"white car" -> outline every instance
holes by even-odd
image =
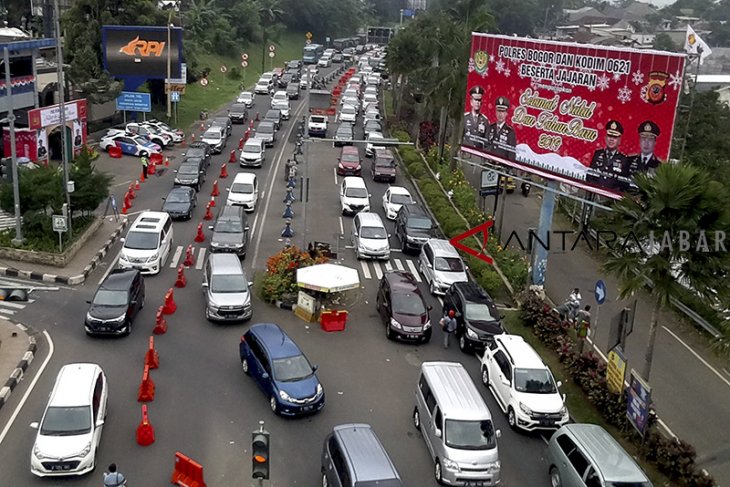
[[[382,145],[378,145],[378,141],[384,140],[383,134],[378,132],[371,132],[367,138],[367,142],[365,152],[366,157],[373,157],[377,149],[381,149],[386,147]]]
[[[228,196],[226,201],[226,205],[231,206],[242,206],[246,212],[251,212],[255,211],[259,196],[257,174],[245,172],[239,172],[235,177],[231,186],[228,190]]]
[[[316,66],[321,67],[327,68],[331,66],[331,58],[326,56],[322,56],[318,62]]]
[[[345,97],[343,96],[340,101],[340,106],[350,105],[353,106],[357,111],[360,105],[359,100],[357,97]]]
[[[173,139],[171,135],[164,134],[162,131],[153,126],[142,123],[130,122],[125,127],[127,134],[134,135],[139,135],[158,145],[163,148],[165,148],[173,144]]]
[[[358,99],[359,97],[358,90],[353,87],[349,87],[343,92],[342,96],[343,100],[345,98],[349,98]]]
[[[368,107],[365,111],[363,115],[363,127],[370,121],[376,121],[380,122],[382,118],[379,111],[374,107]]]
[[[375,86],[369,85],[368,87],[367,85],[364,91],[364,94],[374,94],[377,96],[379,91],[377,86]]]
[[[201,140],[209,145],[212,153],[217,154],[221,153],[225,147],[227,143],[226,129],[218,126],[212,126],[202,135]]]
[[[236,103],[244,104],[248,108],[252,108],[255,103],[255,93],[247,91],[244,91],[239,94],[237,98]]]
[[[309,76],[307,73],[303,73],[300,79],[299,84],[300,89],[306,90],[308,88],[309,80]]]
[[[272,82],[269,80],[260,79],[257,83],[254,88],[254,94],[261,94],[270,95],[272,88]]]
[[[124,130],[114,129],[109,129],[106,135],[101,138],[99,146],[103,150],[108,151],[112,147],[119,147],[122,153],[137,156],[148,156],[152,154],[161,152],[161,147],[153,143],[141,136],[128,135]]]
[[[354,106],[350,105],[343,105],[338,114],[338,122],[348,122],[355,125],[357,118],[357,110]]]
[[[364,94],[362,100],[362,109],[365,110],[369,108],[374,108],[379,109],[379,101],[377,95],[371,94]]]
[[[509,425],[513,428],[531,431],[539,429],[546,430],[557,430],[569,421],[569,414],[564,402],[566,397],[560,394],[559,389],[561,383],[555,381],[549,369],[535,351],[521,336],[501,334],[494,336],[494,340],[486,348],[481,361],[481,379],[483,384],[489,388],[500,407],[507,415]]]
[[[278,110],[281,112],[282,119],[287,120],[290,118],[290,104],[289,97],[286,91],[277,91],[273,96],[271,100],[271,108]]]
[[[391,220],[395,220],[399,210],[403,205],[410,204],[416,204],[410,193],[406,188],[398,186],[390,186],[384,193],[382,202],[384,211],[387,219]]]

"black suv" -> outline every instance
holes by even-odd
[[[274,124],[275,130],[280,130],[282,122],[282,118],[281,111],[276,109],[271,109],[267,111],[263,120],[270,122]]]
[[[246,105],[242,103],[236,103],[231,106],[228,112],[228,116],[232,123],[242,124],[246,122],[248,118],[248,113]]]
[[[501,322],[503,318],[489,294],[477,284],[473,282],[458,282],[452,284],[444,296],[443,315],[454,309],[456,314],[457,326],[456,334],[460,350],[465,353],[469,353],[472,349],[483,350],[488,342],[492,340],[494,335],[506,333]]]
[[[203,159],[203,167],[205,171],[210,167],[212,160],[212,152],[210,147],[207,143],[200,141],[189,144],[189,148],[184,154],[184,162],[189,159],[194,159],[198,158]]]
[[[437,238],[436,226],[433,222],[430,216],[423,207],[417,204],[403,205],[398,212],[395,221],[395,233],[401,244],[404,252],[409,251],[418,252],[426,241],[430,238]]]
[[[86,302],[91,304],[86,314],[85,329],[87,335],[130,335],[132,328],[132,322],[145,303],[145,287],[144,280],[140,271],[136,269],[115,269],[106,277],[97,290],[92,300]]]
[[[174,186],[188,186],[194,188],[198,193],[206,178],[205,175],[205,170],[203,166],[203,159],[199,158],[188,158],[175,171]]]

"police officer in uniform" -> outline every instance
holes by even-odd
[[[516,136],[513,128],[506,123],[509,106],[509,100],[503,96],[499,96],[496,101],[496,122],[490,125],[487,137],[490,145],[490,152],[497,156],[510,160],[515,160],[515,156]]]
[[[654,175],[657,168],[661,165],[662,161],[656,157],[654,152],[657,139],[660,134],[659,126],[654,122],[647,120],[639,125],[638,129],[639,137],[640,153],[629,158],[625,173],[626,176],[630,177],[637,172],[646,172],[650,175]]]
[[[587,181],[604,187],[607,189],[619,189],[620,183],[618,178],[623,176],[624,169],[627,159],[626,155],[620,152],[619,148],[621,137],[624,131],[622,126],[618,121],[610,120],[606,127],[606,147],[595,151],[586,178]]]
[[[475,86],[470,89],[470,97],[471,111],[464,114],[464,131],[463,144],[473,146],[481,149],[485,148],[487,141],[487,131],[489,127],[489,122],[486,116],[480,113],[482,100],[485,93],[484,88],[479,86]]]

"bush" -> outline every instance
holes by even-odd
[[[261,293],[261,297],[264,301],[272,303],[292,296],[297,292],[296,275],[296,269],[326,262],[330,259],[320,256],[313,259],[308,252],[301,250],[295,246],[284,249],[268,258],[267,262],[266,271],[262,284]]]

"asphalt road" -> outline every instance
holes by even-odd
[[[300,173],[310,181],[306,231],[304,226],[301,200],[294,203],[295,245],[314,240],[338,242],[340,262],[359,269],[362,286],[348,304],[350,315],[346,332],[325,334],[316,324],[306,324],[291,313],[254,300],[254,316],[249,324],[215,325],[204,319],[199,265],[187,270],[188,287],[174,290],[179,310],[168,318],[168,333],[156,338],[161,367],[152,372],[157,394],[149,406],[149,418],[155,429],[156,442],[147,448],[136,445],[134,432],[142,416],[136,399],[147,343],[154,324],[154,315],[166,292],[175,282],[177,260],[169,261],[160,275],[146,278],[146,306],[137,318],[132,336],[119,339],[88,338],[82,328],[88,301],[116,255],[118,246],[84,285],[47,295],[24,311],[24,321],[49,332],[55,351],[0,445],[0,487],[65,485],[96,486],[101,484],[101,473],[110,462],[116,462],[134,486],[168,486],[176,450],[203,464],[206,483],[212,487],[250,486],[250,434],[263,419],[272,437],[272,486],[320,485],[320,454],[324,437],[337,423],[364,422],[372,424],[408,486],[435,485],[427,448],[411,421],[419,365],[426,360],[462,361],[478,385],[478,359],[461,353],[455,345],[444,351],[438,328],[430,344],[419,346],[388,342],[374,307],[377,279],[387,267],[409,269],[414,257],[394,252],[389,264],[358,263],[340,234],[349,232],[351,217],[341,217],[334,171],[338,151],[327,142],[312,142],[306,169]],[[59,367],[72,362],[96,362],[106,371],[110,385],[109,412],[98,454],[98,471],[79,479],[38,480],[29,472],[29,459],[35,434],[27,425],[40,419]],[[316,416],[291,420],[272,415],[265,397],[241,369],[238,354],[239,337],[254,322],[277,322],[290,334],[315,364],[327,395],[327,406]],[[263,168],[253,170],[259,175],[262,192],[257,211],[250,217],[253,226],[252,247],[244,264],[249,273],[263,270],[266,258],[280,249],[285,187],[281,167],[294,148],[286,135],[301,113],[301,101],[293,103],[292,120],[283,125],[275,150],[269,150]],[[503,482],[507,486],[548,485],[544,438],[511,431],[491,395],[479,385],[503,435],[499,443]],[[181,158],[175,158],[166,174],[147,180],[134,203],[133,212],[161,207],[160,199],[172,185],[172,171]],[[8,423],[50,351],[44,341],[25,379],[0,413],[0,426]],[[214,178],[245,129],[237,124],[224,155],[216,156],[199,198],[204,203],[211,190]],[[120,184],[135,177],[140,161],[126,156],[121,161],[101,160],[100,166],[111,168]],[[204,209],[199,206],[192,221],[175,223],[175,246],[187,246],[192,241]],[[372,197],[372,208],[384,217],[379,203],[387,184],[374,183],[365,175]],[[442,307],[422,288],[433,308],[432,322],[436,323]],[[222,193],[240,168],[230,163],[228,180],[219,180]],[[259,97],[254,111],[265,112],[264,99]],[[412,189],[400,173],[397,183]],[[193,245],[198,249],[207,247],[207,243]]]

